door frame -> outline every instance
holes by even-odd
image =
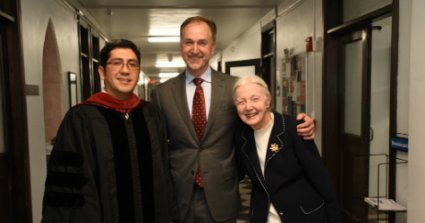
[[[5,173],[9,184],[8,189],[9,199],[6,204],[11,212],[9,218],[10,222],[25,223],[32,223],[32,215],[29,162],[28,130],[27,123],[27,115],[25,88],[25,76],[23,67],[21,38],[20,17],[20,0],[3,0],[0,4],[0,30],[2,38],[1,42],[2,58],[1,64],[4,76],[2,77],[4,82],[3,91],[3,97],[1,101],[3,104],[4,134],[6,151],[5,156],[6,163],[5,168]]]

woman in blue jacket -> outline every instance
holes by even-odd
[[[296,118],[270,111],[271,100],[270,93],[264,81],[259,76],[247,76],[238,80],[233,89],[233,99],[242,123],[237,127],[235,136],[236,156],[241,172],[241,177],[246,174],[250,177],[252,184],[250,215],[250,221],[257,223],[276,223],[280,222],[291,223],[335,223],[342,222],[337,204],[337,197],[328,174],[313,141],[306,141],[296,134]]]

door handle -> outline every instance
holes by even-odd
[[[374,137],[374,131],[372,127],[370,129],[370,140],[368,141],[373,141]]]

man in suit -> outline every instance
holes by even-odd
[[[214,21],[198,16],[185,19],[180,28],[180,48],[182,56],[187,66],[185,71],[176,77],[158,86],[152,91],[152,103],[164,120],[167,129],[169,144],[169,156],[171,172],[174,182],[174,190],[177,202],[179,217],[179,222],[190,223],[196,222],[203,223],[216,222],[235,223],[240,203],[238,187],[239,180],[234,157],[233,142],[233,134],[238,117],[232,100],[232,88],[237,78],[212,70],[209,66],[209,61],[214,52],[217,29]],[[301,129],[301,134],[307,137],[314,137],[314,125],[311,118],[305,115],[298,118],[304,118],[305,122]]]

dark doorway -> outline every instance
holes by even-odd
[[[5,75],[4,70],[4,62],[3,64],[4,59],[2,54],[3,50],[3,45],[2,47],[3,41],[2,34],[0,31],[0,103],[1,101],[0,108],[0,134],[1,132],[0,139],[0,219],[4,219],[6,223],[7,222],[11,222],[12,217],[11,206],[9,205],[12,201],[9,191],[10,178],[9,174],[10,172],[8,162],[9,157],[8,152],[6,146],[4,123],[5,122],[3,113],[4,111],[3,107],[4,105],[4,79]]]
[[[276,57],[276,34],[275,29],[276,25],[274,21],[262,27],[261,50],[261,67],[262,69],[261,76],[267,84],[270,90],[272,97],[272,107],[275,108],[276,102],[276,98],[275,94],[276,90],[276,63],[275,65]]]
[[[28,142],[25,91],[25,81],[23,72],[19,26],[20,22],[17,17],[19,1],[11,0],[2,0],[0,3],[0,135],[0,222],[28,223],[32,222],[32,215],[30,191],[28,149]]]

